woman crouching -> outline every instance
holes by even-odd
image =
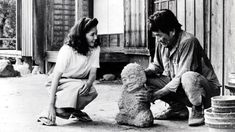
[[[97,42],[97,26],[98,22],[96,18],[82,18],[72,27],[68,35],[65,39],[64,44],[59,51],[58,54],[55,66],[52,73],[48,78],[46,86],[49,89],[50,97],[48,112],[43,116],[39,117],[38,122],[44,125],[55,125],[56,120],[56,116],[67,119],[74,117],[81,121],[88,122],[93,120],[86,113],[81,111],[87,105],[93,100],[97,97],[97,93],[93,85],[94,80],[95,82],[96,76],[97,68],[99,68],[99,62],[100,48]]]

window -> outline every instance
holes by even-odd
[[[98,34],[113,34],[124,33],[124,15],[123,4],[123,0],[94,0],[94,17],[98,19],[99,23],[97,27],[98,29]]]
[[[16,48],[16,0],[0,0],[0,50],[4,49],[9,50],[15,50]]]

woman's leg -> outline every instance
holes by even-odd
[[[77,105],[75,111],[73,112],[71,117],[73,118],[77,118],[80,121],[84,122],[88,122],[92,121],[92,120],[87,113],[80,111],[85,108],[86,104],[87,105],[96,98],[98,94],[97,95],[96,89],[92,86],[88,94],[86,95],[82,95],[79,93],[78,92],[77,101]]]
[[[71,115],[75,110],[74,108],[56,108],[56,116],[57,116],[64,119],[69,119],[69,118]]]
[[[84,109],[86,105],[87,105],[92,101],[98,96],[98,94],[95,88],[92,86],[88,94],[89,95],[82,95],[78,94],[77,101],[77,105],[76,109],[79,110],[80,110]]]

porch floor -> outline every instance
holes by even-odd
[[[115,121],[115,116],[118,112],[118,108],[117,104],[121,90],[121,85],[117,84],[103,84],[97,83],[96,86],[97,91],[99,94],[97,98],[90,104],[84,110],[90,115],[94,122],[86,123],[78,122],[71,120],[64,120],[57,117],[57,126],[50,127],[39,125],[36,121],[37,116],[46,106],[48,99],[48,95],[47,91],[44,86],[45,81],[47,76],[43,74],[39,75],[28,75],[23,77],[11,78],[0,78],[0,98],[1,96],[0,105],[0,132],[13,132],[17,131],[28,132],[48,132],[46,131],[55,132],[102,132],[125,131],[130,132],[134,131],[155,132],[172,132],[170,131],[178,132],[182,131],[187,132],[187,131],[194,132],[201,132],[208,131],[208,127],[204,126],[196,127],[190,127],[187,125],[187,121],[166,121],[154,120],[154,126],[149,128],[138,128],[130,126],[117,125]],[[158,102],[151,106],[153,113],[155,113],[164,109],[166,105],[162,102],[158,101]]]

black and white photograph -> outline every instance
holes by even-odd
[[[235,132],[235,126],[235,0],[0,0],[0,132]]]

